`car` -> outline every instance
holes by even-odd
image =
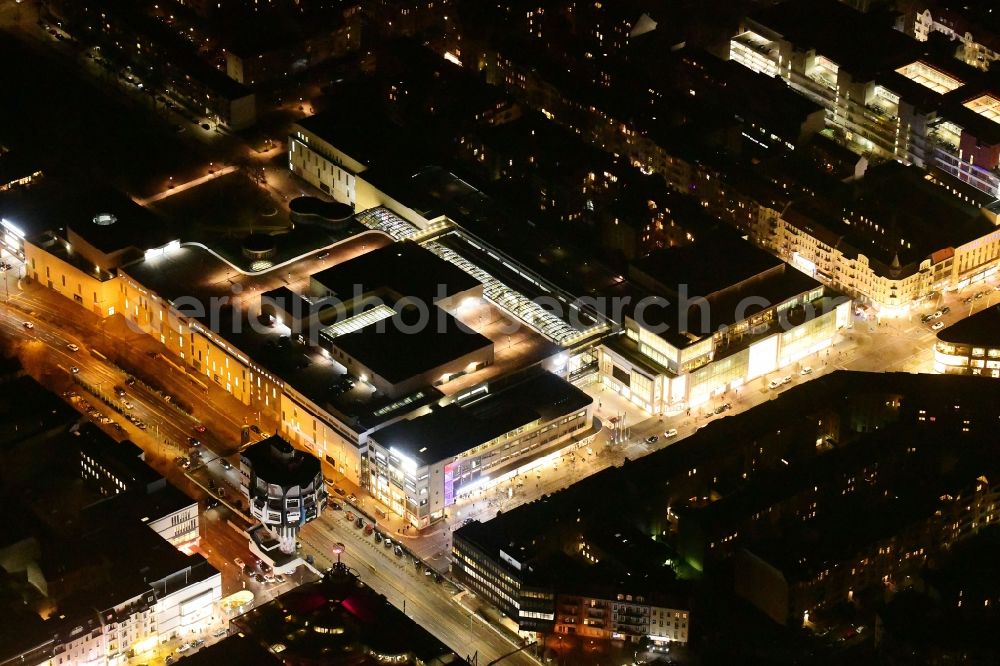
[[[285,576],[279,573],[275,573],[273,577],[275,582],[279,584],[286,582],[286,580]]]
[[[948,314],[951,310],[951,308],[947,306],[942,308],[941,308],[940,312],[941,311],[943,315],[946,314]]]
[[[169,666],[175,662],[173,655],[168,655],[165,660],[165,665]]]
[[[134,404],[127,400],[123,400],[122,402],[122,406],[126,409],[130,410],[134,408]]]
[[[788,375],[783,378],[782,379],[781,383],[783,384],[787,384],[791,382],[792,380],[792,375]]]
[[[768,384],[768,389],[773,389],[777,388],[781,386],[781,382],[778,380],[770,380]]]
[[[206,428],[203,424],[198,424],[193,427],[193,430],[198,433],[202,433],[206,432]]]
[[[677,428],[673,428],[666,430],[664,433],[664,437],[667,438],[672,438],[677,436],[678,432]]]
[[[810,366],[806,366],[801,369],[800,374],[804,376],[807,375],[811,374],[813,370]]]
[[[221,628],[213,633],[212,636],[216,638],[219,638],[225,636],[228,632],[229,631],[225,628]]]
[[[371,524],[366,524],[364,527],[364,531],[367,537],[373,534],[374,528]]]
[[[939,330],[944,327],[944,322],[937,322],[931,326],[931,329],[935,331]]]
[[[324,483],[328,485],[333,486],[335,482],[331,478],[327,477],[324,477]]]
[[[33,323],[29,321],[24,321],[23,324],[24,328],[30,330],[34,328],[34,324]]]
[[[72,366],[69,371],[73,374],[77,374],[80,372],[80,368],[76,366]]]
[[[338,502],[331,500],[330,499],[329,504],[330,508],[335,511],[342,511],[343,509],[342,505]]]
[[[375,529],[374,534],[375,541],[381,543],[383,539],[382,533]]]
[[[267,582],[266,581],[265,576],[259,573],[255,573],[252,577],[255,581],[262,584]]]
[[[964,304],[970,304],[973,302],[974,298],[973,296],[966,297],[963,301]]]
[[[275,583],[276,581],[274,575],[270,573],[265,573],[267,574],[263,574],[263,575],[265,582],[270,583]]]
[[[983,298],[986,294],[986,292],[980,292],[976,293],[974,297],[975,300],[979,300]]]
[[[182,469],[189,469],[191,465],[191,461],[190,460],[185,458],[181,464]]]
[[[193,447],[197,447],[201,446],[201,443],[199,439],[192,437],[188,437],[187,440],[190,446]]]
[[[130,387],[134,385],[136,381],[136,379],[132,376],[128,376],[125,380],[125,385],[130,386]]]
[[[713,414],[717,415],[721,414],[726,411],[725,405],[721,405],[717,407],[713,410]]]
[[[921,318],[922,323],[927,323],[933,320],[934,319],[934,315],[935,314],[931,313],[923,316]]]
[[[223,469],[228,470],[232,469],[233,465],[226,459],[224,458],[220,458],[220,463],[223,468]]]
[[[174,459],[175,464],[181,465],[186,461],[186,457],[179,456]]]
[[[387,549],[392,547],[394,545],[392,540],[388,537],[385,537],[383,544]]]
[[[124,388],[119,386],[114,387],[114,391],[117,397],[122,398],[126,397],[126,392]]]
[[[220,504],[219,500],[214,498],[210,498],[206,500],[206,509],[210,509],[218,507]]]
[[[334,492],[341,496],[346,496],[346,492],[342,489],[338,487],[334,487]]]
[[[435,572],[430,568],[426,568],[424,571],[424,575],[428,577],[432,577],[433,576]]]
[[[135,425],[141,430],[145,431],[147,429],[147,425],[143,422],[141,421],[137,421]]]
[[[354,524],[356,528],[362,528],[365,524],[363,519],[360,517],[358,517],[355,522]]]
[[[192,642],[192,647],[195,648],[199,648],[205,644],[205,640],[199,638]]]
[[[398,557],[402,557],[404,553],[401,547],[402,546],[396,545],[393,552]]]
[[[192,645],[189,643],[184,643],[176,649],[177,654],[178,653],[182,653],[187,651],[191,649]]]
[[[654,434],[646,438],[646,443],[651,444],[655,444],[658,440],[658,436]]]
[[[75,352],[79,351],[79,346],[74,343],[69,343],[66,348],[73,352]]]
[[[357,503],[359,501],[358,500],[357,496],[352,493],[347,498],[349,502],[353,503]]]
[[[321,260],[325,259],[329,256],[329,252],[325,251],[318,254],[316,257],[315,256],[316,260]]]

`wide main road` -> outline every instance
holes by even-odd
[[[333,547],[340,542],[346,547],[340,559],[367,584],[462,657],[475,657],[478,664],[488,664],[508,654],[500,663],[504,665],[537,666],[539,662],[525,651],[515,652],[519,647],[480,617],[461,606],[450,583],[438,583],[418,569],[410,555],[397,557],[391,548],[386,548],[347,521],[343,512],[326,512],[322,518],[306,526],[298,537],[304,549],[315,557],[317,566],[326,567],[334,562]]]
[[[332,564],[331,553],[336,542],[348,545],[343,561],[356,571],[362,581],[380,593],[423,627],[463,657],[475,655],[479,664],[486,664],[505,655],[502,664],[538,665],[536,660],[524,652],[512,654],[519,646],[455,601],[451,583],[440,584],[418,571],[410,557],[398,557],[346,522],[343,512],[329,511],[319,520],[306,527],[300,538],[305,553],[313,554],[318,566],[324,568]],[[122,385],[126,377],[119,369],[85,347],[78,336],[49,321],[6,306],[0,306],[0,335],[21,343],[26,366],[37,363],[43,372],[55,368],[77,378],[119,405],[123,402],[114,394],[114,387]],[[155,447],[149,453],[166,460],[186,454],[189,448],[187,440],[197,422],[164,402],[162,397],[137,384],[126,388],[126,400],[133,406],[129,411],[147,425],[146,437],[132,436],[137,444]],[[82,396],[132,433],[136,430],[125,418],[98,402],[86,391],[80,390]],[[218,446],[209,438],[203,447],[210,449]],[[207,540],[211,548],[211,533],[206,533]],[[76,344],[80,349],[73,351],[69,344]],[[223,474],[222,470],[213,470],[215,476]]]

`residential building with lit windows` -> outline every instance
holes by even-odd
[[[607,522],[607,518],[584,514],[555,498],[546,498],[491,519],[487,524],[475,522],[457,529],[453,537],[452,572],[462,584],[501,610],[509,619],[504,622],[525,637],[561,635],[591,639],[637,641],[647,637],[655,647],[688,642],[691,618],[688,587],[676,578],[671,567],[674,554],[669,547],[637,531],[631,524]]]
[[[723,228],[704,234],[692,244],[653,253],[629,266],[629,280],[608,295],[627,304],[623,319],[624,334],[605,339],[599,353],[601,382],[652,414],[676,411],[704,403],[712,397],[731,390],[737,391],[747,382],[787,368],[806,357],[830,346],[851,318],[850,300]]]
[[[32,161],[28,159],[20,151],[10,151],[0,143],[0,193],[16,188],[29,186],[41,179],[43,175],[42,170]]]
[[[934,350],[934,371],[945,374],[956,374],[1000,378],[1000,338],[997,334],[1000,329],[1000,306],[994,305],[961,320],[938,332]]]
[[[45,602],[16,618],[0,647],[0,663],[107,666],[123,663],[132,655],[149,655],[163,641],[200,633],[219,620],[218,603],[221,597],[221,575],[200,554],[186,555],[120,508],[117,513],[100,504],[84,513],[82,524],[63,535],[38,537],[41,556],[35,555],[33,585],[39,585]]]
[[[993,62],[1000,60],[1000,36],[993,12],[995,5],[989,0],[973,0],[959,3],[936,0],[906,0],[897,4],[897,9],[903,12],[905,31],[919,41],[924,42],[938,34],[950,40],[956,47],[956,57],[970,65],[987,71]]]
[[[982,281],[994,274],[1000,261],[1000,228],[995,210],[966,202],[915,168],[890,163],[868,168],[862,177],[846,183],[830,181],[806,194],[792,198],[779,214],[754,228],[753,240],[807,274],[887,314],[903,314],[934,291],[958,288]]]
[[[940,46],[910,38],[885,21],[882,15],[864,15],[837,1],[807,2],[797,0],[773,6],[745,18],[740,32],[730,42],[730,58],[755,71],[784,80],[792,89],[827,108],[827,122],[844,142],[859,151],[946,173],[994,197],[1000,192],[1000,124],[995,110],[1000,96],[993,81],[980,70],[958,60]],[[838,31],[829,31],[829,25],[839,25]],[[843,34],[853,35],[844,41]]]
[[[459,498],[509,479],[567,450],[583,446],[592,440],[601,427],[593,421],[593,398],[556,375],[542,371],[527,372],[526,376],[505,378],[487,385],[447,405],[419,410],[413,418],[398,421],[375,432],[369,437],[366,458],[368,487],[371,493],[420,529],[440,519]]]

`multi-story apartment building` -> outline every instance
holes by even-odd
[[[556,634],[592,639],[637,641],[647,636],[657,647],[689,641],[690,617],[686,587],[678,582],[668,564],[673,553],[665,546],[652,541],[629,526],[606,524],[588,517],[564,516],[565,523],[554,515],[555,507],[538,507],[536,503],[514,513],[498,517],[487,525],[476,522],[459,529],[454,536],[452,572],[461,582],[504,613],[514,629],[526,637]]]
[[[744,19],[740,33],[730,41],[730,58],[766,76],[781,78],[794,90],[827,108],[827,123],[860,152],[945,172],[994,197],[1000,192],[1000,178],[995,171],[1000,164],[1000,128],[995,111],[1000,94],[984,73],[903,34],[880,20],[860,13],[835,0],[824,0],[820,3],[795,1],[774,6]],[[829,25],[840,25],[840,31],[829,31]],[[843,40],[841,34],[852,34],[852,40]]]
[[[106,57],[114,59],[118,67],[130,66],[141,72],[156,72],[150,79],[159,82],[162,88],[190,106],[193,111],[211,121],[235,130],[253,126],[256,121],[256,98],[254,92],[201,58],[194,45],[133,3],[123,2],[77,2],[53,1],[46,4],[47,10],[55,14],[63,27],[82,42],[101,47]]]
[[[845,184],[830,180],[824,189],[813,186],[812,195],[795,196],[783,209],[752,230],[752,239],[800,270],[890,315],[904,313],[935,290],[959,288],[985,279],[996,271],[1000,255],[1000,230],[991,209],[968,204],[938,184],[930,182],[917,168],[890,164],[869,168],[864,177]]]
[[[941,35],[952,41],[956,47],[956,57],[973,66],[987,71],[993,62],[1000,60],[1000,34],[997,30],[995,22],[991,24],[992,12],[995,6],[988,0],[976,0],[958,3],[935,0],[901,0],[896,3],[898,11],[903,12],[905,31],[919,41],[926,41],[934,35]]]
[[[239,25],[221,38],[224,43],[226,74],[236,82],[251,87],[270,83],[302,74],[306,70],[333,58],[341,58],[361,48],[362,13],[360,4],[348,4],[337,15],[327,11],[322,16],[297,18],[291,22],[269,21],[265,24],[260,21],[244,26]]]

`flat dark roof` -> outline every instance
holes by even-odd
[[[659,250],[637,260],[633,263],[634,267],[665,287],[665,291],[676,291],[680,285],[686,285],[688,293],[693,296],[708,296],[775,269],[783,264],[781,260],[740,237],[735,231],[717,226],[699,237],[690,245]]]
[[[548,420],[586,408],[594,400],[582,391],[559,377],[548,372],[528,373],[523,379],[464,406],[453,403],[434,409],[428,414],[392,424],[380,430],[372,436],[382,446],[399,450],[422,464],[431,464],[466,451],[489,440],[539,419]]]
[[[293,486],[306,486],[313,483],[320,471],[320,461],[310,454],[295,448],[289,443],[278,435],[273,435],[250,446],[241,453],[241,458],[245,458],[252,466],[254,474],[269,483],[278,484],[285,488]]]
[[[117,442],[95,425],[89,422],[82,425],[77,432],[80,450],[105,466],[128,486],[128,490],[145,490],[157,484],[165,484],[164,478],[154,470],[140,457],[143,453],[142,449],[129,440]]]
[[[174,237],[166,221],[150,210],[139,205],[121,191],[111,187],[89,182],[75,184],[62,180],[47,180],[27,188],[16,188],[0,196],[0,214],[23,230],[30,239],[46,231],[54,231],[68,227],[101,252],[109,253],[132,247],[142,250],[162,246]],[[94,217],[105,214],[114,216],[114,223],[106,226],[95,224]]]
[[[363,294],[387,288],[399,295],[417,299],[428,307],[439,299],[478,287],[482,284],[468,273],[412,241],[402,241],[371,251],[312,275],[312,280],[332,292],[335,297],[345,301],[353,298],[355,293]]]
[[[438,308],[430,306],[427,324],[422,326],[413,325],[418,321],[418,315],[412,309],[404,309],[400,314],[369,325],[357,331],[337,337],[332,342],[333,347],[341,350],[391,383],[397,383],[431,370],[460,357],[493,346],[491,340],[467,327],[455,318]]]
[[[1000,305],[994,305],[957,322],[943,329],[937,333],[938,340],[949,343],[974,345],[986,348],[1000,348]]]

